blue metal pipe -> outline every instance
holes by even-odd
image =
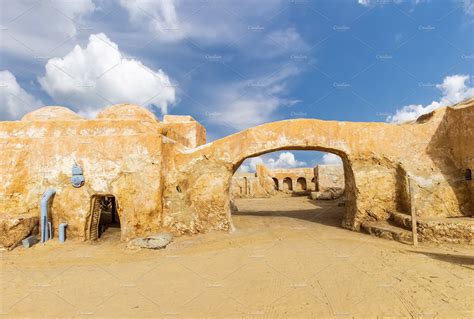
[[[64,243],[66,238],[66,227],[69,225],[66,223],[61,223],[59,226],[59,241],[60,243]]]
[[[41,210],[41,242],[43,243],[50,239],[52,234],[51,224],[48,219],[49,207],[49,202],[52,197],[56,194],[56,190],[54,189],[48,189],[43,195],[40,206]]]

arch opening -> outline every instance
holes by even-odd
[[[289,177],[285,177],[283,180],[283,190],[291,191],[293,190],[293,186],[292,179]]]
[[[261,216],[265,215],[274,216],[283,216],[309,220],[314,217],[314,211],[324,206],[326,210],[333,206],[336,213],[330,219],[338,221],[333,224],[339,227],[345,225],[345,219],[353,216],[355,207],[355,188],[354,177],[347,156],[341,151],[329,153],[339,161],[327,163],[321,159],[326,149],[315,147],[306,147],[304,150],[298,147],[293,147],[276,150],[268,150],[264,152],[257,152],[255,156],[248,156],[237,161],[234,171],[229,182],[229,205],[232,209],[230,218],[237,229],[239,222],[244,215]],[[299,158],[291,158],[291,162],[295,167],[285,169],[275,165],[282,162],[281,157],[282,152],[289,154],[288,150],[298,154],[306,154],[306,159],[299,162]],[[238,196],[240,188],[235,185],[239,177],[246,174],[246,183],[251,186],[250,192],[244,196]],[[253,162],[255,173],[248,170]],[[281,156],[277,158],[272,158],[275,154]]]
[[[296,184],[297,188],[296,190],[301,191],[306,191],[307,189],[307,183],[305,178],[303,177],[299,177],[297,180]]]
[[[274,183],[274,188],[275,190],[279,190],[279,183],[277,178],[273,177],[272,179]]]

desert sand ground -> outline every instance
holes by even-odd
[[[337,202],[314,202],[302,197],[268,199],[236,200],[239,212],[234,215],[235,232],[229,234],[221,232],[178,238],[165,249],[157,251],[145,250],[127,250],[124,243],[118,241],[118,229],[107,231],[96,244],[68,241],[63,246],[54,239],[43,246],[39,244],[30,249],[18,248],[10,252],[2,252],[1,269],[1,313],[3,317],[176,317],[246,317],[250,318],[317,317],[444,317],[449,318],[474,317],[474,250],[468,246],[440,246],[421,244],[418,248],[339,228],[344,207],[337,207]]]

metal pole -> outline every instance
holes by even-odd
[[[411,217],[412,231],[412,235],[413,245],[416,246],[418,245],[417,230],[416,210],[415,207],[414,203],[413,188],[412,182],[410,177],[408,177],[409,190],[410,198],[410,207]]]

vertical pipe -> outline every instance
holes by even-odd
[[[50,223],[48,219],[49,207],[49,202],[51,198],[55,195],[56,191],[56,190],[52,189],[48,189],[43,195],[40,205],[41,217],[41,242],[43,243],[50,239],[52,230],[51,231]]]
[[[414,203],[413,188],[412,182],[410,176],[408,178],[409,189],[410,199],[411,223],[412,225],[412,235],[413,245],[416,246],[418,245],[417,230],[416,210],[415,207]]]
[[[59,241],[60,243],[64,243],[66,238],[66,227],[69,225],[66,223],[61,223],[59,226]]]

